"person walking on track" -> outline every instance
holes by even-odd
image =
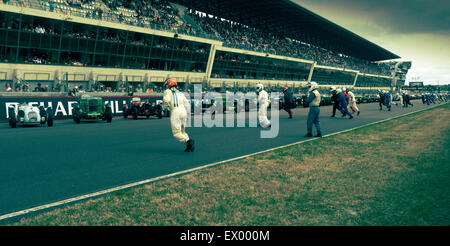
[[[304,137],[312,137],[312,132],[313,124],[316,128],[317,134],[315,137],[322,137],[322,135],[320,121],[319,116],[320,118],[320,110],[321,96],[318,90],[318,84],[315,82],[310,82],[307,84],[308,88],[308,92],[309,94],[305,102],[309,104],[309,111],[307,121],[307,133]]]

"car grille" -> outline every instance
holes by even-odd
[[[88,104],[89,108],[89,112],[96,112],[98,109],[98,101],[96,100],[89,100]]]
[[[37,121],[38,119],[38,114],[35,112],[30,112],[29,111],[28,116],[29,121]]]

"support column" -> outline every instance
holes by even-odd
[[[359,74],[359,70],[356,74],[353,85],[354,88],[356,85],[356,84]]]
[[[311,82],[312,77],[315,66],[317,63],[318,62],[314,62],[311,66],[310,72],[308,78],[307,82]]]
[[[92,89],[93,87],[94,89],[95,85],[94,73],[91,71],[88,76],[88,86],[87,91],[91,91]]]
[[[61,83],[60,82],[60,77],[59,79],[60,71],[58,70],[56,70],[54,74],[54,77],[52,86],[55,91],[57,87],[57,84]]]
[[[210,53],[209,56],[206,71],[206,82],[208,85],[211,77],[211,76],[213,65],[215,57],[216,49],[215,45],[211,45]]]

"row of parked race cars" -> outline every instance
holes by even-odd
[[[53,126],[54,113],[51,107],[35,106],[24,103],[17,106],[11,106],[8,108],[9,124],[13,129],[20,125],[48,125],[49,127]],[[92,97],[88,95],[80,97],[77,103],[73,105],[73,109],[72,118],[74,122],[78,124],[84,121],[93,121],[100,120],[112,123],[113,115],[111,107],[108,103],[104,103],[102,97]],[[148,118],[151,116],[156,116],[161,119],[164,116],[168,116],[168,110],[164,110],[161,103],[151,103],[147,100],[143,101],[138,97],[134,97],[129,104],[125,104],[123,108],[123,114],[124,118],[128,118],[130,116],[135,119],[142,116]]]
[[[111,123],[113,118],[113,114],[110,105],[103,102],[102,97],[92,97],[88,95],[84,95],[79,98],[78,102],[74,104],[72,116],[74,122],[78,124],[84,121],[102,120]],[[24,103],[16,107],[12,106],[8,108],[9,112],[9,124],[13,129],[20,125],[44,125],[53,126],[54,114],[51,107],[45,108],[42,106],[37,107]],[[160,119],[164,117],[169,117],[170,113],[168,109],[164,108],[160,100],[152,103],[147,100],[142,100],[138,97],[133,97],[129,104],[125,104],[122,111],[124,118],[132,117],[134,119],[141,117],[146,117],[147,119],[151,116],[155,116]],[[255,108],[257,107],[256,99],[252,100],[238,98],[232,105],[227,105],[226,98],[221,97],[213,100],[191,100],[191,109],[192,113],[199,112],[203,112],[209,108],[214,110],[217,107],[223,107],[221,112],[237,112],[241,110],[249,111],[250,107]],[[306,100],[306,96],[296,96],[293,107],[307,107]],[[358,103],[370,103],[379,100],[376,96],[368,97],[357,97]],[[324,106],[332,104],[331,97],[324,96],[320,105]],[[278,105],[280,109],[284,108],[284,99],[281,95]],[[219,100],[223,100],[221,104]]]

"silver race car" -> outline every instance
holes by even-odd
[[[11,106],[8,108],[9,116],[9,124],[12,128],[16,128],[18,124],[19,125],[43,125],[47,124],[49,127],[53,126],[53,112],[51,107],[45,108],[42,106],[37,107],[26,104],[28,103],[23,103],[17,106],[19,107]]]

